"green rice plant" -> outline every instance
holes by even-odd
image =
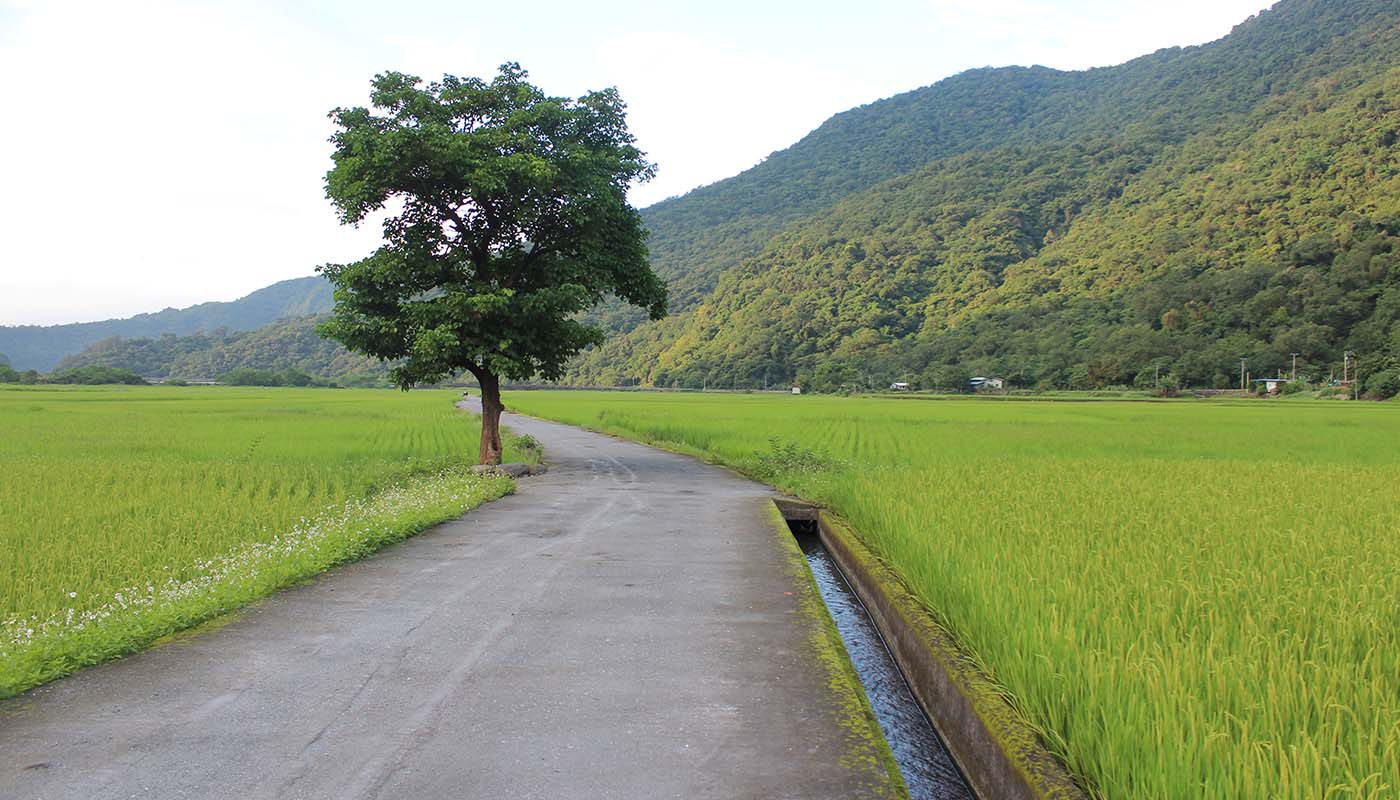
[[[540,392],[512,394],[509,404],[525,411],[702,454],[832,507],[899,571],[933,612],[1003,687],[1016,708],[1093,794],[1113,798],[1384,798],[1400,796],[1400,435],[1400,411],[1392,405],[1294,401],[1010,402],[694,394]],[[795,453],[820,453],[832,469],[813,469],[805,457],[775,457],[774,440]]]
[[[144,646],[160,636],[205,619],[511,491],[509,479],[476,477],[464,468],[475,453],[480,423],[454,408],[449,392],[414,392],[158,387],[97,388],[0,388],[0,571],[0,697],[80,667]]]

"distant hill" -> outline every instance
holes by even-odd
[[[350,353],[337,343],[320,337],[314,328],[325,316],[286,318],[251,331],[219,330],[180,337],[169,333],[150,338],[132,338],[112,337],[95,343],[79,353],[65,358],[59,365],[60,370],[99,366],[128,370],[149,379],[216,379],[238,368],[279,372],[291,370],[333,380],[343,385],[387,385],[387,367],[375,360]]]
[[[6,353],[16,369],[52,370],[65,356],[78,353],[91,344],[110,337],[156,337],[166,334],[184,335],[218,330],[243,331],[256,329],[278,320],[328,312],[333,304],[330,286],[322,277],[312,276],[279,282],[231,302],[208,302],[182,309],[168,309],[124,319],[50,326],[0,326],[0,352]]]
[[[1115,67],[1068,73],[1038,67],[973,70],[925,88],[837,115],[800,142],[741,175],[644,209],[655,265],[673,290],[673,317],[653,323],[605,310],[602,318],[623,332],[576,361],[568,378],[575,383],[753,386],[799,379],[819,386],[864,385],[972,371],[1005,375],[1019,385],[1098,386],[1166,375],[1194,384],[1232,382],[1241,357],[1256,376],[1289,367],[1295,351],[1313,375],[1338,368],[1344,350],[1358,351],[1372,370],[1400,369],[1400,160],[1400,5],[1392,0],[1284,0],[1207,46],[1163,50]]]
[[[673,310],[688,310],[714,287],[720,272],[759,252],[785,223],[831,207],[841,199],[941,159],[1010,145],[1031,146],[1087,135],[1108,136],[1127,134],[1165,144],[1238,124],[1264,101],[1320,79],[1354,81],[1373,63],[1391,63],[1392,54],[1370,50],[1394,39],[1393,23],[1398,9],[1393,0],[1288,0],[1242,24],[1220,41],[1196,47],[1165,49],[1114,67],[1068,72],[1038,66],[973,69],[926,87],[839,113],[798,142],[739,175],[643,209],[655,268],[672,283]]]

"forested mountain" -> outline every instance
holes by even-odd
[[[185,336],[166,334],[158,337],[129,339],[114,337],[97,342],[78,354],[65,358],[59,365],[60,371],[94,365],[125,369],[147,378],[166,378],[190,380],[217,379],[236,369],[246,369],[278,372],[293,371],[333,380],[343,385],[386,385],[387,367],[372,359],[350,353],[337,343],[319,336],[314,329],[324,319],[323,315],[282,320],[251,331],[234,331],[222,329]]]
[[[1088,386],[1132,382],[1149,371],[1198,385],[1231,381],[1243,357],[1256,375],[1280,369],[1296,351],[1307,369],[1326,372],[1347,349],[1360,351],[1373,372],[1388,367],[1400,346],[1397,248],[1400,225],[1395,144],[1400,131],[1400,2],[1375,0],[1285,0],[1208,46],[1160,51],[1116,67],[1077,72],[1019,68],[979,70],[839,115],[794,146],[741,175],[644,210],[656,267],[672,285],[674,317],[642,325],[582,357],[569,377],[575,382],[753,386],[801,378],[828,385],[921,376],[930,385],[967,371],[1002,373],[1021,385]]]
[[[167,333],[181,335],[224,328],[234,331],[252,330],[281,319],[324,313],[332,307],[331,289],[320,275],[278,282],[232,302],[208,302],[182,309],[172,309],[121,319],[53,326],[0,326],[0,351],[8,354],[16,369],[50,370],[67,355],[75,354],[97,341],[111,337],[157,337]]]

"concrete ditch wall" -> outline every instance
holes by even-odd
[[[1044,748],[1034,731],[1015,714],[993,682],[962,651],[898,577],[858,540],[849,527],[826,511],[800,502],[783,499],[775,501],[788,520],[817,520],[820,537],[870,615],[919,701],[978,796],[987,800],[1087,800],[1088,794],[1072,780],[1058,759]]]

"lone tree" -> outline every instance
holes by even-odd
[[[320,332],[355,351],[397,362],[390,375],[401,389],[468,371],[478,380],[483,401],[480,463],[500,464],[500,381],[559,377],[566,361],[584,347],[602,342],[604,333],[578,316],[610,295],[646,309],[654,319],[666,314],[665,284],[650,270],[639,213],[626,201],[626,188],[655,174],[626,127],[625,106],[614,88],[593,92],[576,100],[546,96],[517,64],[509,63],[490,81],[449,76],[425,86],[419,78],[390,71],[372,80],[371,108],[334,109],[334,166],[326,176],[326,192],[344,224],[360,224],[375,210],[403,208],[383,222],[384,243],[373,255],[350,265],[326,265],[319,269],[334,285],[335,310]]]

